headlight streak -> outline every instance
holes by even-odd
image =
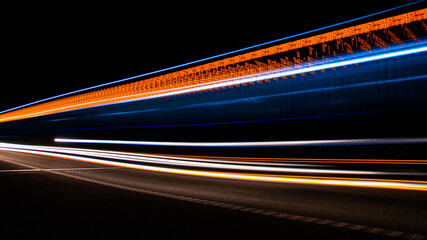
[[[293,168],[281,166],[277,166],[273,167],[269,166],[254,166],[250,164],[246,164],[243,162],[234,162],[228,161],[227,163],[211,160],[198,161],[187,159],[183,160],[171,159],[173,158],[165,159],[145,155],[140,155],[134,154],[130,155],[117,152],[89,151],[85,149],[75,149],[44,147],[29,147],[28,149],[32,151],[57,153],[66,154],[73,154],[92,157],[96,157],[143,163],[178,166],[217,169],[221,169],[245,171],[253,171],[278,172],[299,173],[322,174],[347,174],[370,175],[381,174],[381,172],[367,171],[332,170],[324,169],[297,168]],[[305,164],[299,164],[300,168]]]
[[[117,159],[122,160],[123,155],[136,156],[140,154],[97,150],[81,149],[73,149],[49,147],[12,144],[8,144],[0,143],[0,149],[5,150],[25,153],[65,159],[87,162],[106,165],[120,167],[149,171],[176,174],[229,179],[272,182],[324,185],[355,187],[383,188],[390,189],[410,190],[427,191],[427,181],[398,180],[380,179],[375,179],[352,177],[347,178],[341,177],[305,176],[279,175],[256,173],[241,173],[182,169],[155,166],[99,159],[94,157],[103,156],[99,153],[106,152],[106,156],[113,157],[112,153],[117,153]],[[88,156],[78,156],[64,153],[69,150],[70,152],[82,154]],[[93,155],[94,152],[99,154]]]
[[[119,152],[100,150],[76,149],[57,148],[53,150],[49,149],[41,150],[45,151],[49,151],[88,156],[92,156],[111,159],[118,159],[122,160],[140,162],[161,164],[189,166],[193,165],[197,167],[218,167],[221,165],[211,165],[220,163],[223,166],[228,166],[225,164],[252,165],[264,165],[281,167],[285,166],[304,167],[310,166],[319,167],[323,165],[303,164],[299,164],[295,163],[291,164],[287,163],[269,163],[267,162],[263,163],[255,162],[237,161],[215,160],[197,158],[193,157],[193,158],[175,156],[173,157],[162,155],[129,153]],[[206,161],[210,165],[204,165]]]
[[[66,112],[85,108],[102,106],[133,101],[147,100],[157,98],[166,97],[203,91],[248,83],[289,76],[324,70],[375,61],[404,56],[413,54],[422,53],[427,51],[426,41],[425,39],[418,42],[402,45],[404,46],[395,46],[392,48],[371,50],[371,52],[362,52],[349,55],[349,59],[343,58],[346,56],[341,56],[322,61],[318,61],[314,63],[304,64],[297,67],[288,67],[246,76],[226,79],[215,82],[204,83],[147,93],[143,93],[112,98],[87,102],[41,111],[15,116],[0,118],[0,122],[10,121],[52,114],[62,112]]]
[[[312,146],[335,146],[358,145],[394,144],[404,144],[427,143],[427,137],[420,137],[418,138],[383,138],[361,139],[323,140],[307,140],[287,141],[283,141],[239,142],[169,142],[147,141],[137,141],[115,140],[87,139],[77,139],[55,138],[55,142],[64,143],[80,143],[103,144],[112,144],[135,145],[161,146],[182,147],[272,147],[276,146],[285,147]]]

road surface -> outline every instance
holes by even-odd
[[[114,238],[123,236],[144,237],[151,239],[173,238],[206,239],[230,238],[245,239],[390,239],[400,238],[409,239],[423,239],[427,232],[427,193],[422,191],[375,188],[353,187],[254,181],[194,176],[140,170],[78,161],[54,157],[2,150],[0,154],[0,182],[2,214],[1,232],[12,239],[96,237]]]

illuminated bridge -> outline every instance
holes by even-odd
[[[271,202],[260,202],[256,208],[246,202],[230,203],[222,197],[207,197],[200,193],[182,193],[179,186],[172,190],[164,186],[137,191],[177,199],[251,212],[261,209],[261,214],[323,224],[328,219],[332,219],[329,225],[379,234],[412,237],[427,233],[422,227],[426,220],[427,162],[426,158],[427,128],[427,8],[420,8],[410,11],[387,11],[270,42],[178,66],[60,95],[0,112],[0,149],[8,154],[14,153],[36,155],[39,161],[13,160],[28,168],[42,169],[55,159],[54,168],[61,169],[61,161],[75,160],[76,168],[96,164],[142,170],[149,174],[169,174],[168,179],[183,176],[201,177],[200,183],[210,179],[223,179],[248,184],[246,180],[255,184],[269,184],[279,189],[287,184],[319,189],[330,186],[363,189],[374,195],[375,190],[380,189],[387,199],[393,194],[384,191],[410,191],[423,213],[415,216],[417,223],[412,222],[393,232],[395,222],[369,219],[369,208],[362,207],[363,215],[358,221],[339,213],[325,216],[320,213],[311,219],[305,211],[284,215],[279,214],[290,210],[279,204],[276,209],[271,209]],[[61,175],[114,185],[105,176],[52,170],[47,170]],[[134,182],[121,188],[142,189]],[[350,208],[338,204],[337,208]],[[273,195],[280,200],[284,196]],[[410,217],[402,217],[404,223]],[[350,198],[346,191],[343,196]]]

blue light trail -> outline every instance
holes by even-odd
[[[424,0],[421,0],[395,7],[360,17],[327,26],[311,30],[301,33],[270,41],[258,44],[251,46],[228,52],[205,58],[174,66],[138,75],[102,84],[66,93],[54,96],[29,103],[12,108],[0,111],[0,115],[1,114],[33,105],[75,94],[119,83],[160,73],[200,63],[219,58],[253,49],[271,44],[314,33],[332,28],[365,19],[407,7],[418,4],[425,1]]]

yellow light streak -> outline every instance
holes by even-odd
[[[163,173],[184,175],[225,179],[254,181],[283,183],[290,184],[304,184],[324,186],[356,187],[406,190],[427,191],[427,181],[403,180],[381,179],[350,177],[345,178],[341,177],[306,176],[290,175],[282,175],[243,173],[227,172],[215,171],[195,170],[172,168],[165,167],[149,166],[140,164],[126,163],[100,159],[76,156],[66,154],[16,148],[12,148],[7,150],[44,156],[84,162],[134,169],[155,172]]]

